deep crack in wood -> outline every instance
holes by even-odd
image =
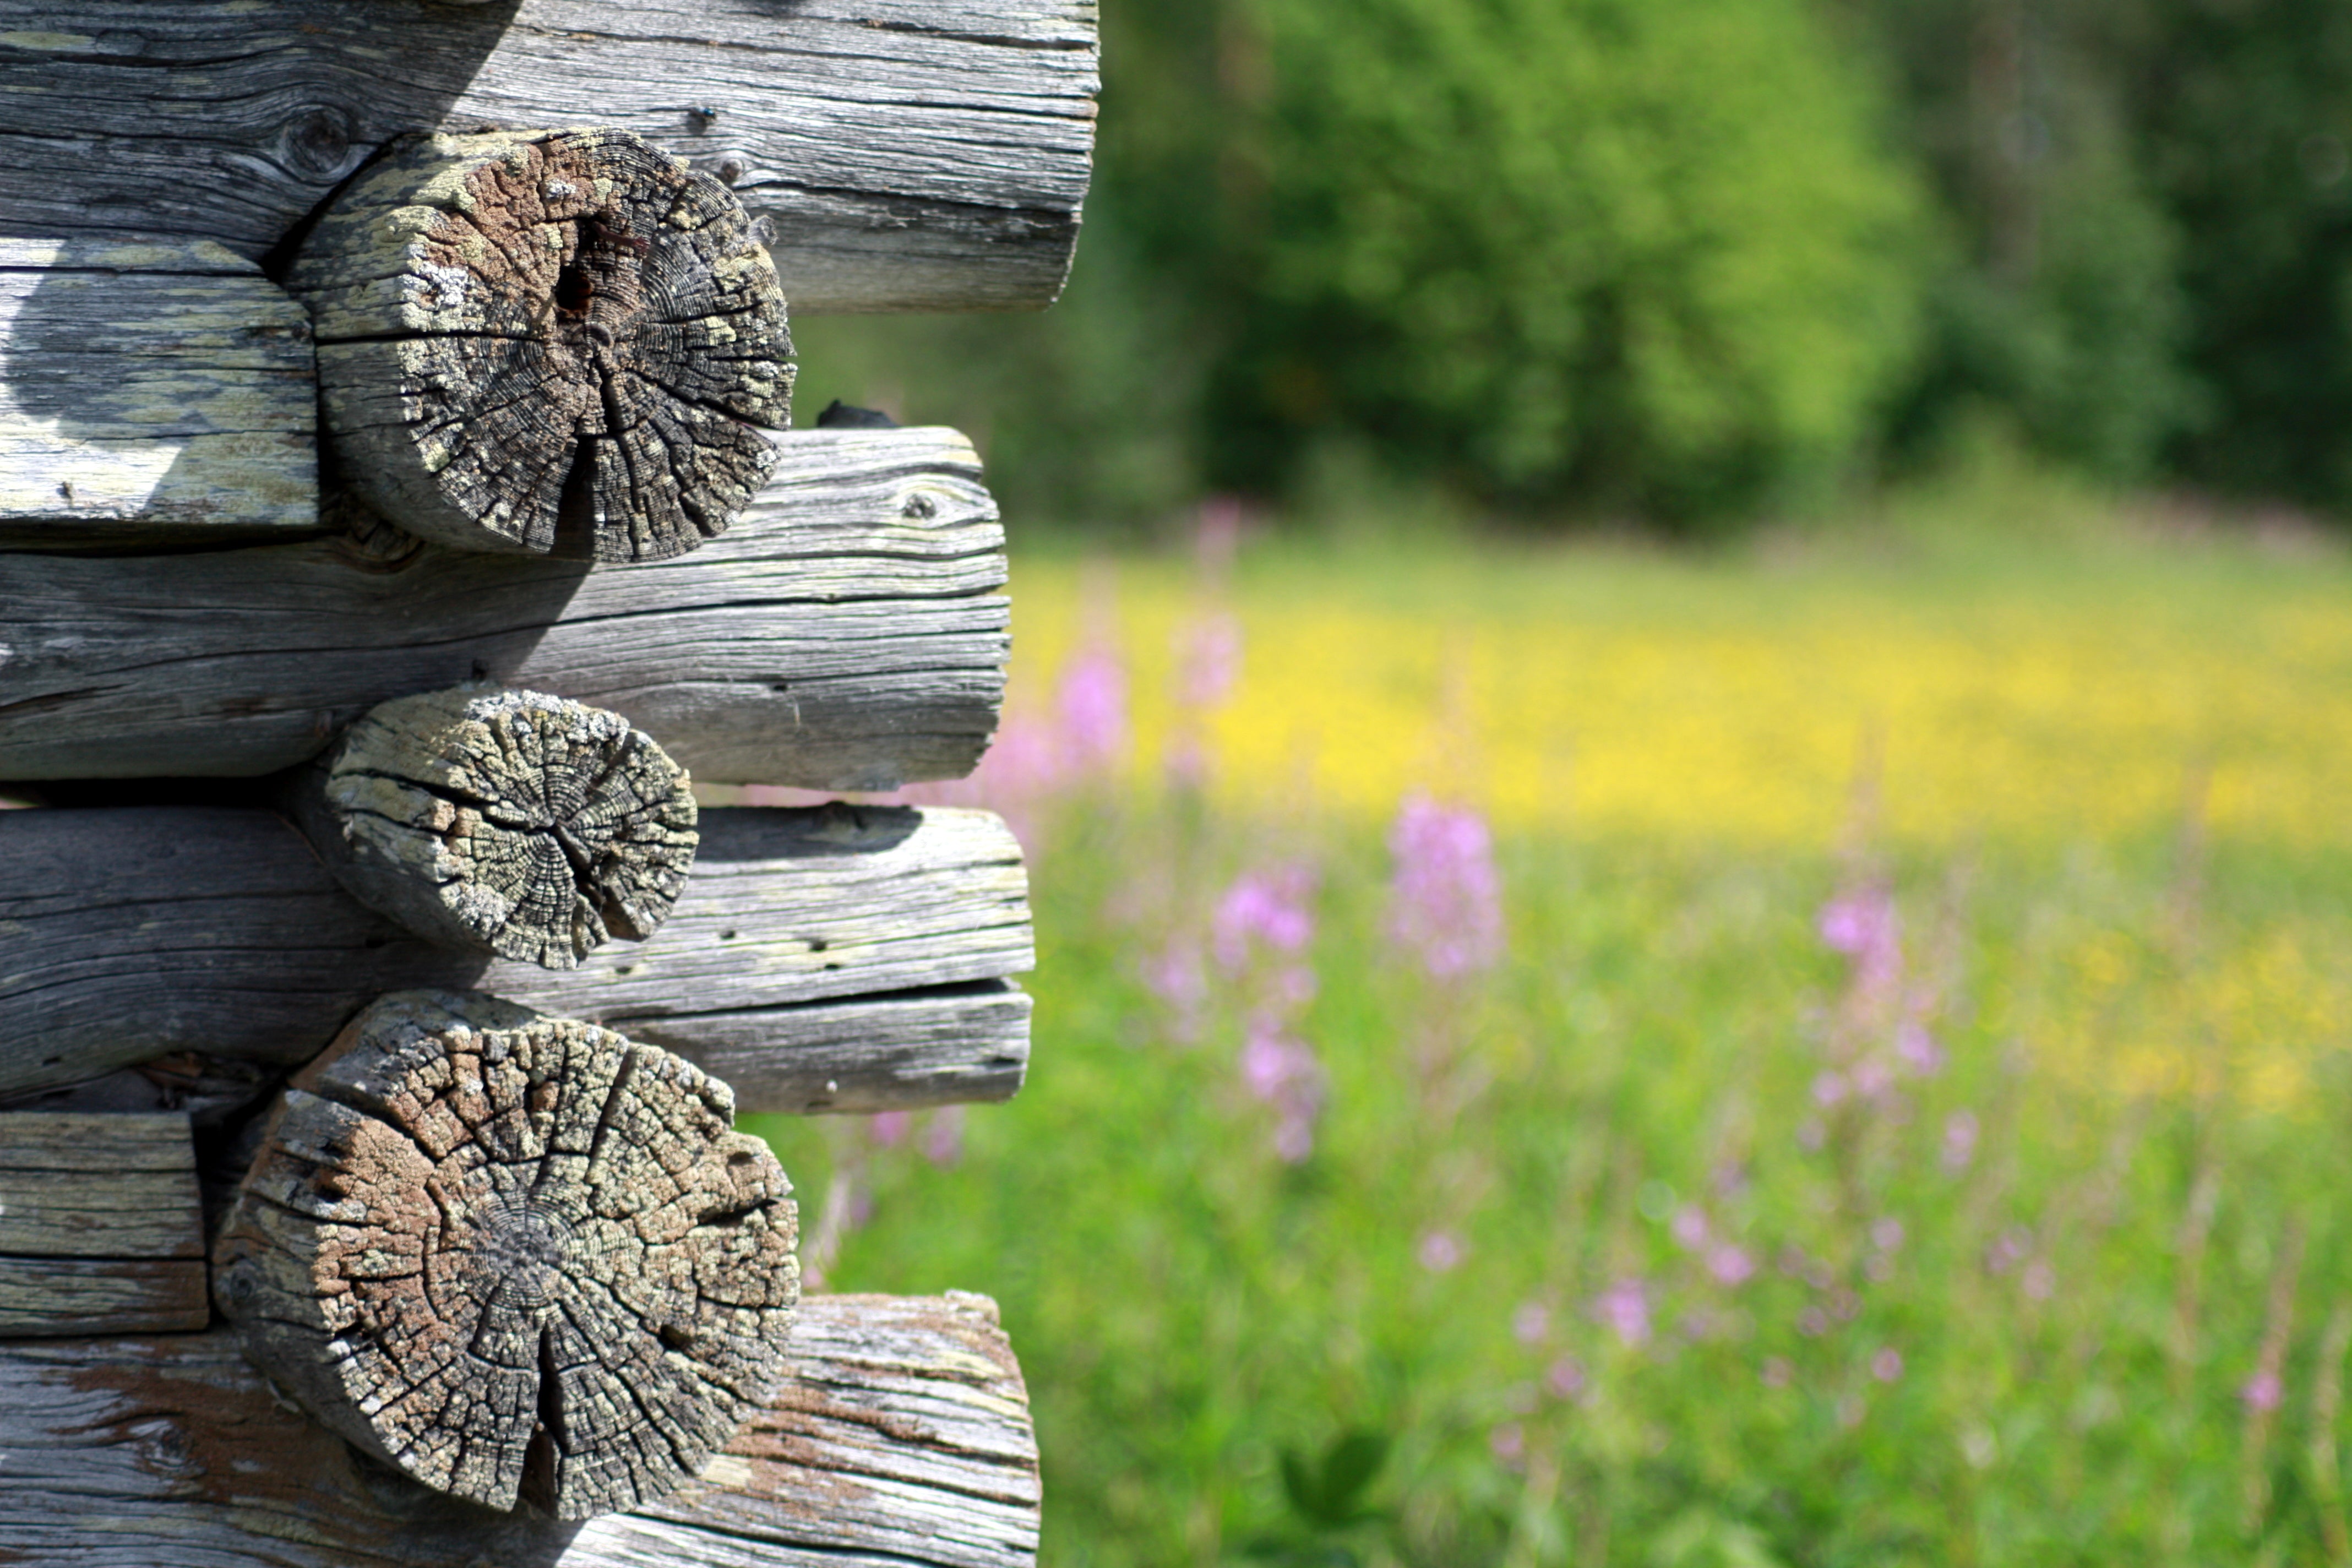
[[[295,817],[339,879],[361,901],[427,939],[558,970],[573,968],[613,935],[640,942],[659,928],[682,891],[698,847],[697,810],[687,773],[618,714],[548,695],[471,685],[381,703],[358,721],[322,763],[298,774],[291,799]]]
[[[386,997],[362,1014],[284,1094],[214,1252],[215,1294],[257,1365],[329,1427],[430,1487],[478,1503],[579,1520],[667,1496],[697,1472],[778,1388],[798,1286],[796,1214],[785,1175],[759,1140],[733,1131],[730,1091],[685,1061],[607,1030],[467,993],[411,992]]]
[[[774,458],[757,426],[788,427],[792,370],[783,293],[740,204],[725,187],[623,130],[419,136],[401,142],[331,205],[301,246],[287,284],[313,314],[324,420],[344,475],[367,501],[409,531],[455,545],[609,561],[661,560],[722,532],[766,479]]]

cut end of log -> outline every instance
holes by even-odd
[[[544,694],[469,686],[381,703],[353,725],[322,766],[304,774],[294,805],[297,818],[346,888],[363,902],[426,939],[559,970],[572,968],[612,936],[641,941],[658,929],[684,888],[699,837],[688,774],[621,715]]]
[[[313,312],[325,419],[345,476],[370,504],[409,531],[465,548],[513,550],[603,561],[658,560],[681,553],[722,531],[764,482],[773,458],[758,427],[787,428],[793,367],[782,290],[740,203],[723,185],[623,130],[421,136],[397,147],[329,208],[298,255],[287,285]]]
[[[257,1366],[331,1428],[432,1488],[503,1510],[527,1504],[562,1520],[591,1517],[664,1497],[700,1469],[785,1376],[785,1338],[798,1298],[797,1218],[786,1177],[760,1141],[734,1131],[729,1089],[686,1062],[607,1030],[468,994],[415,992],[387,996],[361,1015],[285,1094],[215,1251],[215,1293]]]

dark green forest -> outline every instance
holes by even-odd
[[[1079,526],[1143,526],[1219,490],[1276,501],[1334,489],[1410,488],[1543,524],[1614,519],[1709,531],[1935,470],[1957,451],[1990,441],[2096,480],[2352,517],[2352,5],[2338,0],[1196,0],[1181,6],[1107,0],[1098,171],[1068,291],[1043,316],[800,321],[805,410],[838,396],[972,432],[1009,510]]]

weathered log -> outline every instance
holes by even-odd
[[[799,1281],[791,1184],[760,1140],[734,1131],[728,1088],[677,1058],[592,1025],[546,1017],[485,995],[416,991],[384,997],[363,1012],[281,1098],[214,1252],[215,1294],[257,1365],[331,1428],[434,1489],[503,1510],[524,1501],[559,1519],[583,1519],[663,1498],[705,1464],[745,1416],[775,1393]]]
[[[322,763],[299,771],[287,793],[294,819],[337,878],[360,901],[428,941],[560,970],[573,968],[612,935],[640,942],[660,927],[684,887],[698,842],[696,805],[688,778],[652,739],[616,714],[552,696],[477,684],[381,703],[354,723]]]
[[[1020,1371],[984,1298],[815,1297],[803,1300],[786,1351],[793,1378],[776,1403],[750,1420],[698,1480],[648,1509],[576,1525],[522,1510],[503,1515],[431,1492],[363,1458],[278,1401],[240,1354],[232,1332],[0,1345],[0,1544],[45,1568],[217,1568],[229,1563],[268,1568],[1024,1568],[1035,1561],[1040,1492],[1036,1453]]]
[[[211,242],[0,238],[0,544],[44,544],[64,534],[88,543],[197,529],[213,540],[317,527],[316,394],[310,323],[300,306],[266,279],[257,265]]]
[[[703,811],[695,871],[665,926],[640,946],[600,952],[569,973],[426,945],[350,899],[284,820],[256,810],[163,807],[0,812],[0,1092],[76,1082],[176,1050],[292,1065],[310,1058],[377,994],[418,986],[484,990],[559,1016],[598,1021],[694,1058],[707,1047],[789,1054],[798,1041],[826,1040],[841,1108],[1002,1097],[1019,1083],[1020,1061],[1007,1059],[1008,1018],[971,1035],[964,1056],[938,1050],[939,1007],[971,1016],[1003,1005],[993,993],[942,997],[898,1011],[889,994],[1000,980],[1032,965],[1031,932],[1018,847],[999,820],[979,812],[833,806]],[[782,1071],[789,1103],[740,1095],[741,1110],[806,1110],[807,1079]],[[861,1074],[844,1065],[850,1030],[871,1026]]]
[[[1017,8],[968,0],[522,0],[457,8],[407,0],[106,0],[64,7],[47,0],[0,3],[0,222],[16,233],[68,235],[143,230],[212,239],[260,258],[387,140],[402,132],[510,126],[621,125],[722,180],[774,228],[771,247],[795,310],[1020,309],[1050,303],[1066,271],[1089,170],[1097,79],[1094,0],[1054,0]]]
[[[203,1219],[189,1119],[184,1115],[104,1115],[19,1112],[0,1114],[0,1337],[202,1330],[206,1323]]]
[[[323,415],[343,479],[382,516],[418,536],[457,546],[616,561],[665,560],[723,531],[769,476],[773,449],[753,426],[788,427],[792,364],[782,292],[740,206],[724,186],[622,130],[404,138],[327,208],[304,241],[286,281],[312,314]]]
[[[383,560],[334,539],[226,551],[95,559],[0,554],[0,779],[264,774],[303,763],[375,702],[479,678],[570,697],[624,713],[701,780],[865,790],[965,773],[993,731],[1008,646],[1003,531],[969,443],[950,430],[801,431],[773,437],[780,467],[740,525],[693,554],[656,564],[593,572],[583,564],[416,548]]]

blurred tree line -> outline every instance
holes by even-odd
[[[966,427],[983,442],[1000,493],[1024,514],[1096,523],[1160,517],[1211,489],[1276,497],[1322,484],[1412,481],[1546,517],[1628,513],[1701,527],[1932,465],[1956,443],[1994,437],[2119,484],[2173,482],[2351,513],[2352,7],[2338,0],[1109,0],[1097,175],[1068,293],[1047,315],[802,322],[804,408],[836,395]]]

